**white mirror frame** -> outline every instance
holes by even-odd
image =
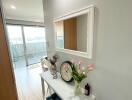
[[[77,10],[69,13],[60,17],[54,19],[53,24],[56,22],[68,19],[74,17],[85,14],[88,14],[88,18],[87,29],[87,51],[85,52],[76,51],[67,49],[58,48],[56,47],[56,51],[58,52],[62,52],[78,56],[84,57],[90,59],[92,58],[93,52],[93,41],[94,27],[94,7],[95,6],[91,5],[90,6]],[[55,45],[56,45],[57,35],[55,31],[54,30],[55,34]]]

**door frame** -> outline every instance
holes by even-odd
[[[1,62],[0,61],[0,65],[2,63],[2,67],[1,65],[0,69],[2,72],[1,74],[4,76],[1,76],[5,78],[1,81],[5,84],[2,85],[4,89],[2,90],[1,88],[0,92],[3,92],[2,93],[2,94],[0,93],[1,96],[0,97],[2,98],[0,99],[7,100],[18,100],[18,96],[16,86],[15,76],[14,73],[13,66],[12,62],[10,58],[11,58],[11,55],[9,51],[9,43],[7,37],[7,33],[5,25],[5,19],[2,3],[2,1],[0,0],[0,16],[1,24],[0,22],[1,26],[0,24],[2,30],[1,31],[1,36],[3,37],[1,37],[3,41],[2,42],[3,45],[1,45],[3,50],[0,50],[1,54],[6,54],[0,58],[5,62]],[[5,70],[6,69],[8,70]]]

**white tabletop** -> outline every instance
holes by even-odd
[[[74,96],[74,85],[73,84],[69,84],[64,81],[61,79],[61,76],[58,72],[57,74],[58,78],[57,79],[53,79],[53,77],[48,70],[47,72],[43,72],[41,75],[41,76],[48,84],[58,95],[58,97],[59,95],[61,99],[66,100],[93,100],[92,97],[87,96],[83,95],[78,96]]]

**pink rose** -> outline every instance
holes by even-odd
[[[83,64],[83,61],[79,61],[78,64],[80,70],[82,66],[80,65]]]
[[[92,71],[93,70],[93,66],[95,65],[92,64],[88,64],[88,71]]]
[[[82,62],[83,61],[79,61],[78,64],[80,65]]]

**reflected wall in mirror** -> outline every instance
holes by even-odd
[[[56,38],[57,41],[55,42],[57,42],[56,45],[58,48],[68,49],[77,51],[86,52],[87,50],[87,16],[88,18],[87,14],[86,14],[72,18],[61,21],[55,22],[55,28],[57,37]]]
[[[54,21],[54,25],[56,37],[56,50],[63,52],[61,51],[67,52],[73,54],[77,54],[77,53],[84,56],[88,58],[90,58],[92,57],[93,39],[94,16],[94,7],[92,6],[85,8],[71,13],[55,19]]]

